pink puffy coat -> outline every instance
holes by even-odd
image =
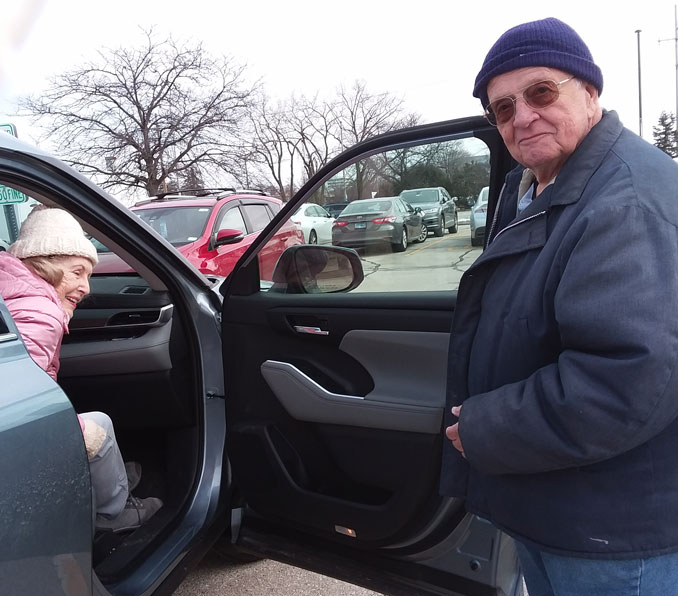
[[[59,352],[64,333],[68,333],[69,317],[63,309],[55,289],[52,285],[35,274],[18,259],[7,252],[0,252],[0,293],[15,322],[30,355],[37,364],[56,380],[59,364]]]

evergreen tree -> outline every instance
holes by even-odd
[[[677,157],[678,153],[675,124],[676,122],[674,113],[663,111],[660,116],[657,125],[653,127],[653,131],[654,145],[661,149],[672,157]]]

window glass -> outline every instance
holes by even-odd
[[[270,212],[265,205],[257,204],[251,204],[247,205],[243,205],[243,208],[249,221],[252,226],[251,232],[257,232],[263,229],[268,224],[271,219],[271,216]]]
[[[412,189],[410,190],[403,190],[400,196],[411,204],[413,205],[438,202],[439,198],[438,190],[434,189]]]
[[[207,206],[185,207],[176,207],[134,209],[133,213],[148,224],[169,242],[175,246],[181,246],[195,241],[202,236],[208,219],[213,208]]]
[[[448,141],[398,149],[374,155],[349,165],[329,179],[308,200],[321,206],[347,202],[344,210],[331,221],[333,245],[355,249],[361,259],[365,278],[352,292],[431,291],[457,290],[462,273],[481,255],[482,247],[472,246],[469,223],[471,207],[484,187],[489,186],[490,164],[488,147],[474,136]],[[436,225],[442,220],[439,204],[442,188],[449,197],[457,197],[456,203],[450,199],[443,207],[448,228],[441,234]],[[429,233],[422,240],[421,227],[411,222],[419,214]],[[408,243],[403,251],[402,239],[405,216],[408,220]],[[420,209],[413,214],[400,200]],[[264,249],[280,245],[273,238]],[[459,223],[454,230],[455,212]],[[399,197],[396,208],[392,197]]]
[[[245,235],[247,232],[246,226],[239,208],[235,206],[229,208],[225,208],[225,212],[218,226],[217,231],[227,229],[235,229],[240,231]]]

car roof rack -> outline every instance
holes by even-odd
[[[261,189],[256,189],[242,188],[244,189],[239,189],[234,192],[245,194],[252,194],[264,195],[268,194],[266,193]]]
[[[260,189],[236,189],[232,187],[214,187],[216,188],[183,189],[176,191],[161,193],[135,203],[135,206],[138,206],[154,202],[163,201],[173,199],[182,199],[201,198],[218,193],[243,194],[254,194],[266,196],[266,193]]]
[[[219,192],[229,192],[233,193],[237,191],[231,187],[221,187],[219,188],[183,189],[176,191],[161,193],[135,203],[135,206],[151,203],[151,202],[162,201],[170,199],[180,199],[201,198]]]

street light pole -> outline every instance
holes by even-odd
[[[640,41],[640,37],[641,29],[635,31],[637,38],[637,50],[638,72],[638,80],[639,112],[639,136],[643,136],[642,109],[642,98],[641,75],[641,58]]]

